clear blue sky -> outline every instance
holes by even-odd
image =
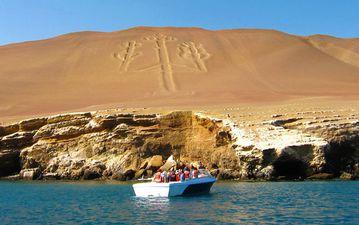
[[[20,41],[43,39],[66,33],[85,30],[106,31],[111,31],[129,28],[135,26],[192,26],[210,29],[255,28],[275,29],[294,34],[305,35],[320,33],[343,37],[359,37],[359,0],[220,0],[107,0],[0,0],[0,45]]]

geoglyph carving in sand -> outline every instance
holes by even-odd
[[[123,45],[124,49],[119,53],[115,53],[114,56],[114,57],[120,60],[120,70],[121,72],[125,72],[127,71],[130,64],[135,58],[143,54],[141,53],[143,52],[135,52],[137,47],[141,47],[141,43],[138,43],[135,41],[124,42]]]
[[[173,41],[177,40],[177,39],[170,36],[168,36],[161,34],[157,34],[155,35],[144,38],[145,40],[150,41],[154,41],[156,45],[155,49],[157,53],[157,55],[159,59],[159,63],[160,64],[155,67],[159,67],[161,71],[162,79],[161,78],[162,83],[161,86],[162,86],[167,90],[171,91],[175,91],[176,89],[176,85],[173,76],[173,72],[172,67],[169,56],[167,47],[166,42]]]
[[[178,46],[179,56],[193,63],[195,67],[198,71],[204,72],[208,72],[206,66],[204,62],[206,60],[210,57],[210,54],[205,50],[201,44],[196,45],[194,42],[184,42]]]
[[[210,56],[210,55],[201,44],[197,44],[191,41],[182,43],[177,45],[177,56],[183,60],[187,64],[177,64],[172,62],[170,58],[167,42],[177,41],[177,38],[159,33],[143,38],[144,41],[153,42],[155,46],[154,48],[158,61],[156,64],[142,69],[134,70],[129,70],[130,64],[134,61],[136,57],[140,56],[144,53],[137,51],[137,48],[142,46],[142,43],[134,41],[128,41],[123,44],[124,49],[119,52],[114,54],[114,57],[120,60],[120,72],[141,72],[155,70],[160,72],[161,77],[160,82],[160,86],[167,91],[176,91],[177,87],[173,74],[176,67],[180,67],[189,69],[189,72],[207,72],[207,68],[205,62]]]

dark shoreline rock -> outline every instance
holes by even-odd
[[[21,168],[20,164],[20,160],[19,155],[20,157],[20,151],[18,150],[0,150],[0,177],[8,176],[10,175],[19,173],[19,172]]]
[[[327,180],[334,179],[335,177],[335,175],[334,174],[326,173],[316,173],[318,174],[314,174],[306,178],[309,180]]]

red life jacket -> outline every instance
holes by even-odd
[[[193,178],[198,178],[199,171],[198,170],[194,170],[193,173]]]
[[[176,175],[176,181],[180,181],[180,179],[182,172],[178,172]]]

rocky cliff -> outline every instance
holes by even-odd
[[[201,161],[213,174],[223,179],[287,179],[331,177],[339,177],[353,179],[359,176],[359,123],[356,117],[344,119],[337,116],[322,118],[303,113],[296,115],[272,115],[271,120],[261,120],[256,124],[240,123],[238,119],[221,116],[217,119],[208,115],[189,111],[179,111],[166,114],[152,114],[80,113],[66,114],[25,120],[14,124],[0,126],[0,177],[31,179],[109,179],[127,180],[146,176],[150,177],[172,154],[177,164]]]
[[[235,176],[244,179],[276,179],[280,178],[289,179],[299,179],[304,178],[315,179],[339,177],[346,179],[353,179],[359,176],[359,121],[348,118],[342,118],[338,115],[329,116],[313,117],[314,113],[324,114],[324,112],[311,112],[297,113],[296,117],[285,115],[273,115],[271,120],[263,121],[259,124],[246,126],[242,126],[230,121],[226,123],[230,128],[230,132],[234,140],[232,147],[237,154],[240,169]]]
[[[87,113],[60,115],[44,118],[39,118],[22,121],[16,124],[0,127],[0,157],[1,177],[19,173],[20,177],[34,179],[40,178],[73,179],[111,178],[124,180],[142,176],[151,176],[153,171],[161,166],[164,160],[172,155],[181,162],[200,161],[211,167],[230,168],[237,168],[238,163],[235,153],[228,145],[230,141],[228,134],[223,130],[222,122],[197,116],[190,112],[174,112],[167,115],[143,115],[125,114],[103,115]]]

